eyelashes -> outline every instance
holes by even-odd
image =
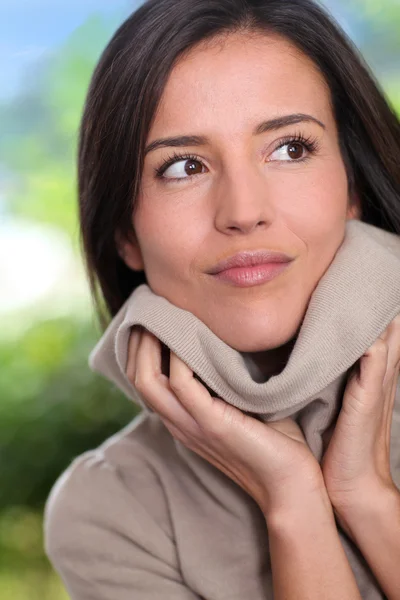
[[[280,162],[284,162],[295,163],[304,162],[310,159],[312,155],[316,154],[318,152],[320,144],[317,138],[312,136],[305,136],[300,133],[299,134],[286,136],[277,141],[277,144],[273,152],[275,152],[285,146],[293,144],[301,144],[307,151],[309,155],[295,160],[277,161]],[[166,158],[158,168],[155,168],[155,174],[156,178],[165,182],[179,182],[191,179],[200,173],[177,178],[171,177],[164,177],[165,171],[171,166],[177,162],[191,160],[199,163],[204,166],[203,162],[200,158],[193,154],[187,153],[179,153],[175,151],[171,155]]]
[[[176,162],[186,160],[190,160],[198,162],[202,164],[202,161],[197,156],[190,154],[180,154],[175,152],[167,158],[161,165],[161,166],[155,169],[156,177],[162,179],[165,171]],[[189,178],[190,176],[186,178],[165,178],[169,180],[185,179]]]

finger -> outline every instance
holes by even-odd
[[[379,413],[379,420],[382,424],[386,436],[390,430],[394,403],[395,389],[398,377],[398,367],[400,355],[400,319],[398,315],[364,354],[359,363],[359,378],[355,371],[349,390],[349,400],[354,393],[352,405],[369,417],[373,413],[375,427],[378,422],[377,418]],[[354,384],[358,383],[361,389],[357,390]],[[372,426],[372,421],[368,424]]]
[[[136,366],[135,385],[154,410],[162,417],[169,420],[179,427],[189,426],[191,422],[190,416],[171,389],[167,377],[162,373],[161,366],[161,343],[155,336],[146,330],[143,331],[136,358]]]
[[[384,337],[388,345],[388,351],[387,366],[383,383],[383,402],[382,413],[384,433],[387,445],[390,445],[391,429],[392,425],[393,413],[397,389],[397,385],[399,376],[400,348],[400,315],[397,315],[388,326],[384,333]]]
[[[388,354],[387,367],[384,382],[384,388],[387,384],[391,390],[393,383],[393,378],[397,369],[397,366],[400,360],[400,317],[398,314],[389,325],[385,331],[385,339],[388,345]]]
[[[300,427],[296,421],[290,417],[288,417],[281,420],[273,421],[268,421],[268,427],[276,430],[297,441],[304,443],[306,440],[304,435]]]
[[[142,394],[140,394],[139,390],[136,384],[137,358],[143,331],[143,326],[133,326],[130,332],[130,336],[128,342],[128,352],[126,370],[126,374],[131,384],[134,386],[142,401],[150,410],[155,411],[149,400],[144,398]]]
[[[388,354],[388,344],[381,335],[367,350],[361,358],[359,364],[359,377],[356,370],[354,381],[359,384],[364,396],[372,400],[372,404],[380,404],[382,395],[383,383],[387,368]]]
[[[134,385],[136,372],[136,368],[137,352],[139,347],[142,330],[143,329],[139,326],[132,327],[128,343],[128,352],[126,370],[126,374],[131,383]]]
[[[386,403],[384,410],[384,421],[386,428],[386,439],[389,449],[390,447],[391,432],[392,424],[394,407],[396,399],[400,367],[398,363],[395,369],[391,391]]]
[[[365,435],[365,442],[375,439],[376,433],[381,426],[383,411],[383,402],[382,398],[383,390],[382,385],[387,363],[387,346],[383,339],[378,338],[354,366],[349,375],[343,398],[342,410],[339,416],[340,421],[346,424],[350,429],[354,427],[361,428]]]
[[[169,381],[171,388],[189,413],[200,426],[206,424],[212,414],[213,406],[215,403],[224,401],[212,397],[204,386],[193,375],[193,371],[175,353],[171,352],[170,363],[170,376]]]
[[[385,428],[385,435],[387,443],[390,446],[391,431],[393,416],[394,407],[396,400],[399,377],[400,367],[399,360],[394,366],[392,375],[391,380],[391,387],[386,391],[385,396],[383,414],[383,421]]]

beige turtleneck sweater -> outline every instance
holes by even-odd
[[[248,357],[228,346],[192,314],[173,305],[144,285],[135,290],[112,321],[90,356],[90,367],[111,380],[144,410],[128,426],[98,447],[76,458],[56,483],[47,502],[45,514],[45,543],[48,556],[63,580],[73,600],[244,600],[272,600],[272,577],[265,517],[252,498],[222,472],[173,438],[160,420],[130,383],[125,373],[130,328],[135,325],[146,327],[186,363],[211,392],[240,409],[251,413],[266,421],[293,416],[301,426],[311,450],[320,462],[325,448],[324,433],[335,421],[339,412],[348,371],[400,311],[400,237],[359,221],[347,221],[345,238],[334,259],[313,293],[289,358],[282,371],[263,382]],[[339,527],[339,535],[364,600],[382,600],[384,596],[359,550]],[[391,469],[396,484],[400,489],[400,390],[398,386],[393,420],[391,446]]]

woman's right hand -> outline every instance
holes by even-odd
[[[245,490],[259,505],[266,517],[277,510],[298,508],[302,498],[307,502],[311,495],[320,494],[325,490],[321,468],[307,444],[300,427],[290,418],[266,424],[244,413],[221,399],[211,396],[201,382],[194,378],[192,370],[172,352],[170,356],[170,376],[163,375],[161,367],[161,345],[159,340],[144,328],[134,327],[130,337],[126,375],[151,408],[157,413],[174,438],[218,468]]]

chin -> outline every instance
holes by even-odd
[[[268,351],[283,346],[292,341],[297,337],[301,324],[296,323],[289,327],[275,326],[271,325],[263,327],[255,326],[254,330],[248,328],[241,331],[241,327],[236,327],[234,331],[228,331],[216,333],[225,343],[239,352],[251,353]]]

